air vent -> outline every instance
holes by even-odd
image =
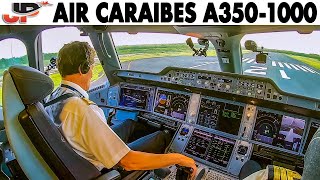
[[[99,90],[104,88],[105,87],[104,83],[103,85],[98,86],[89,90],[88,89],[88,93],[91,93]]]

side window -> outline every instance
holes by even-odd
[[[24,65],[28,66],[29,65],[26,48],[23,42],[17,39],[13,39],[9,38],[11,39],[5,39],[0,41],[0,104],[2,107],[2,88],[3,74],[6,69],[13,65]]]
[[[54,81],[55,88],[59,85],[61,81],[61,77],[54,63],[58,55],[59,50],[64,46],[62,45],[75,41],[84,41],[89,43],[93,47],[89,36],[80,36],[81,32],[75,27],[65,27],[61,28],[55,28],[46,30],[42,32],[42,45],[44,64],[44,70],[50,77]],[[94,87],[100,84],[105,82],[106,79],[105,74],[98,58],[95,56],[95,62],[93,72],[93,76],[91,86]]]

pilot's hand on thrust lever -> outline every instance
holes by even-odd
[[[197,167],[194,160],[193,159],[186,156],[184,156],[182,155],[180,159],[180,163],[178,163],[178,165],[186,167],[192,168],[192,173],[190,175],[190,179],[193,179],[195,176],[197,172]]]

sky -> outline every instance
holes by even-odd
[[[254,34],[244,36],[242,40],[241,39],[241,44],[244,45],[245,40],[254,40],[258,45],[267,48],[286,50],[289,50],[298,52],[320,54],[320,50],[319,46],[320,40],[320,32],[314,32],[311,34],[300,34],[296,32],[282,32],[278,33],[274,33]],[[73,41],[86,41],[91,43],[89,37],[81,37],[79,34],[79,30],[74,27],[65,27],[63,28],[59,28],[51,29],[47,30],[42,33],[43,45],[43,52],[47,53],[52,52],[56,52],[66,43]],[[113,33],[113,38],[116,45],[152,44],[184,43],[188,37],[181,35],[174,35],[168,34],[166,35],[153,33],[153,34],[140,33],[133,35],[126,33]],[[0,58],[4,58],[17,57],[22,56],[26,54],[26,49],[24,45],[21,41],[14,39],[8,39],[0,41]]]

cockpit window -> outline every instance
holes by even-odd
[[[320,32],[315,32],[308,34],[300,34],[297,32],[275,32],[271,33],[252,34],[244,36],[241,42],[241,44],[245,50],[245,45],[248,40],[254,41],[257,46],[257,52],[251,52],[243,54],[242,65],[243,73],[249,75],[265,77],[272,79],[282,90],[295,94],[320,99],[319,90],[320,92],[320,51],[319,47],[320,37]],[[266,58],[266,63],[260,63],[256,61],[256,56],[261,54]]]
[[[0,90],[0,104],[2,107],[2,85],[3,75],[4,71],[8,69],[10,66],[17,65],[23,65],[27,66],[29,65],[26,48],[23,42],[17,39],[13,39],[9,38],[11,39],[5,39],[0,41]]]
[[[196,69],[207,69],[209,68],[215,71],[221,71],[216,58],[213,58],[216,54],[212,44],[209,41],[207,45],[199,45],[197,39],[189,36],[176,34],[154,33],[143,33],[131,34],[118,32],[116,33],[112,33],[112,37],[123,69],[128,70],[133,70],[147,72],[159,72],[166,67],[178,67]],[[188,46],[186,42],[190,37],[194,45],[194,51]],[[194,54],[196,50],[198,53]]]
[[[75,41],[81,41],[88,42],[93,48],[90,38],[86,34],[81,34],[80,30],[75,27],[64,27],[62,28],[55,28],[46,30],[42,32],[42,44],[44,64],[44,68],[45,72],[50,76],[53,81],[56,88],[60,83],[61,79],[60,73],[59,75],[56,65],[56,61],[58,54],[59,50],[64,46],[62,45]],[[93,76],[91,86],[96,86],[107,81],[105,74],[98,58],[96,56],[94,65]]]

